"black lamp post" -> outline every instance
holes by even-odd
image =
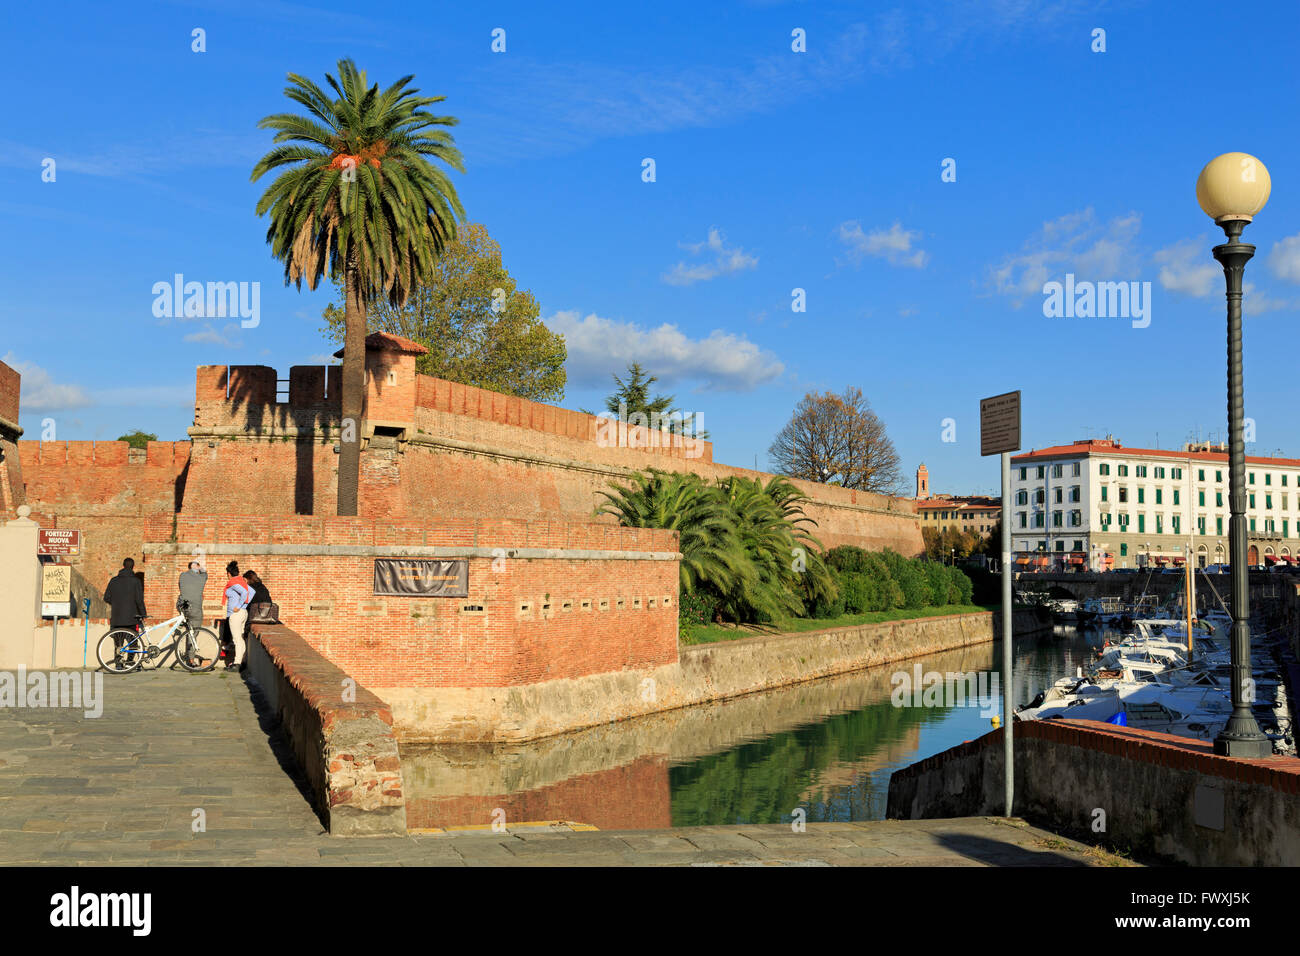
[[[1203,210],[1223,229],[1229,241],[1213,248],[1213,255],[1222,266],[1226,277],[1227,323],[1230,524],[1229,543],[1232,600],[1231,659],[1233,712],[1214,744],[1215,753],[1235,757],[1257,758],[1272,755],[1272,742],[1262,733],[1250,707],[1254,699],[1250,647],[1246,509],[1241,306],[1244,270],[1256,247],[1239,241],[1245,226],[1266,203],[1272,186],[1269,175],[1262,162],[1244,153],[1226,153],[1211,161],[1202,171],[1197,183],[1197,199]]]

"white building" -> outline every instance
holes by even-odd
[[[1228,456],[1221,446],[1187,446],[1181,451],[1125,447],[1109,438],[1085,440],[1012,456],[1010,527],[1014,560],[1018,566],[1114,568],[1183,564],[1189,545],[1197,566],[1228,562]],[[1246,457],[1248,563],[1252,565],[1295,560],[1300,553],[1300,459]]]

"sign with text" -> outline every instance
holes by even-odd
[[[373,594],[385,596],[433,597],[468,597],[468,559],[441,560],[430,559],[379,558],[374,561]]]
[[[38,534],[38,555],[57,555],[76,556],[80,555],[82,534],[81,530],[65,529],[39,529]]]
[[[72,569],[70,565],[47,564],[42,566],[41,597],[41,616],[56,616],[65,617],[70,615]]]
[[[981,456],[986,456],[1018,451],[1021,446],[1021,427],[1020,402],[1021,394],[1018,390],[980,400],[980,422]]]

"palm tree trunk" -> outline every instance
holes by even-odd
[[[345,329],[341,403],[342,425],[337,490],[337,516],[357,516],[358,510],[359,476],[361,439],[363,432],[363,411],[365,395],[365,343],[367,324],[365,304],[361,296],[355,264],[349,262],[345,277]]]

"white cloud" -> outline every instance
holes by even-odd
[[[1300,283],[1300,234],[1282,239],[1276,243],[1270,253],[1267,262],[1268,267],[1276,277],[1291,282]]]
[[[1223,270],[1216,261],[1211,258],[1203,243],[1193,240],[1185,240],[1154,253],[1154,261],[1160,265],[1158,277],[1162,287],[1171,291],[1198,297],[1205,297],[1224,290]]]
[[[1115,218],[1103,225],[1097,221],[1092,209],[1088,208],[1044,223],[1038,233],[1025,242],[1020,252],[1006,257],[999,263],[989,268],[989,282],[997,293],[1013,297],[1017,306],[1027,297],[1041,295],[1043,286],[1049,280],[1059,280],[1067,273],[1074,273],[1079,280],[1100,281],[1139,279],[1140,259],[1135,248],[1136,236],[1140,228],[1140,216],[1135,213]]]
[[[92,399],[81,385],[56,383],[45,369],[32,363],[17,360],[13,353],[9,351],[2,361],[21,374],[20,393],[20,409],[25,412],[40,411],[61,411],[92,406]]]
[[[232,323],[226,325],[221,333],[212,326],[207,324],[202,330],[183,336],[185,342],[217,345],[234,348],[240,348],[242,344],[236,338],[240,325]]]
[[[928,254],[919,248],[913,251],[913,244],[921,238],[922,232],[905,230],[897,220],[889,229],[874,229],[869,233],[864,231],[860,222],[854,220],[842,223],[837,231],[840,239],[847,248],[850,259],[857,263],[868,257],[884,258],[892,265],[913,268],[922,268],[928,260]]]
[[[710,227],[707,240],[697,243],[679,243],[679,246],[695,257],[707,252],[713,253],[713,261],[690,264],[680,261],[668,272],[661,276],[664,282],[671,285],[684,286],[701,281],[707,281],[720,276],[756,268],[758,264],[758,258],[745,253],[741,248],[727,248],[723,235],[717,227]]]
[[[676,381],[697,380],[710,389],[746,391],[777,377],[785,370],[778,358],[744,337],[716,329],[703,339],[691,339],[676,326],[668,323],[649,329],[630,323],[569,310],[558,312],[543,321],[550,329],[564,336],[568,353],[566,369],[571,387],[595,387],[608,385],[611,374],[624,372],[629,362],[639,362],[666,385]]]

